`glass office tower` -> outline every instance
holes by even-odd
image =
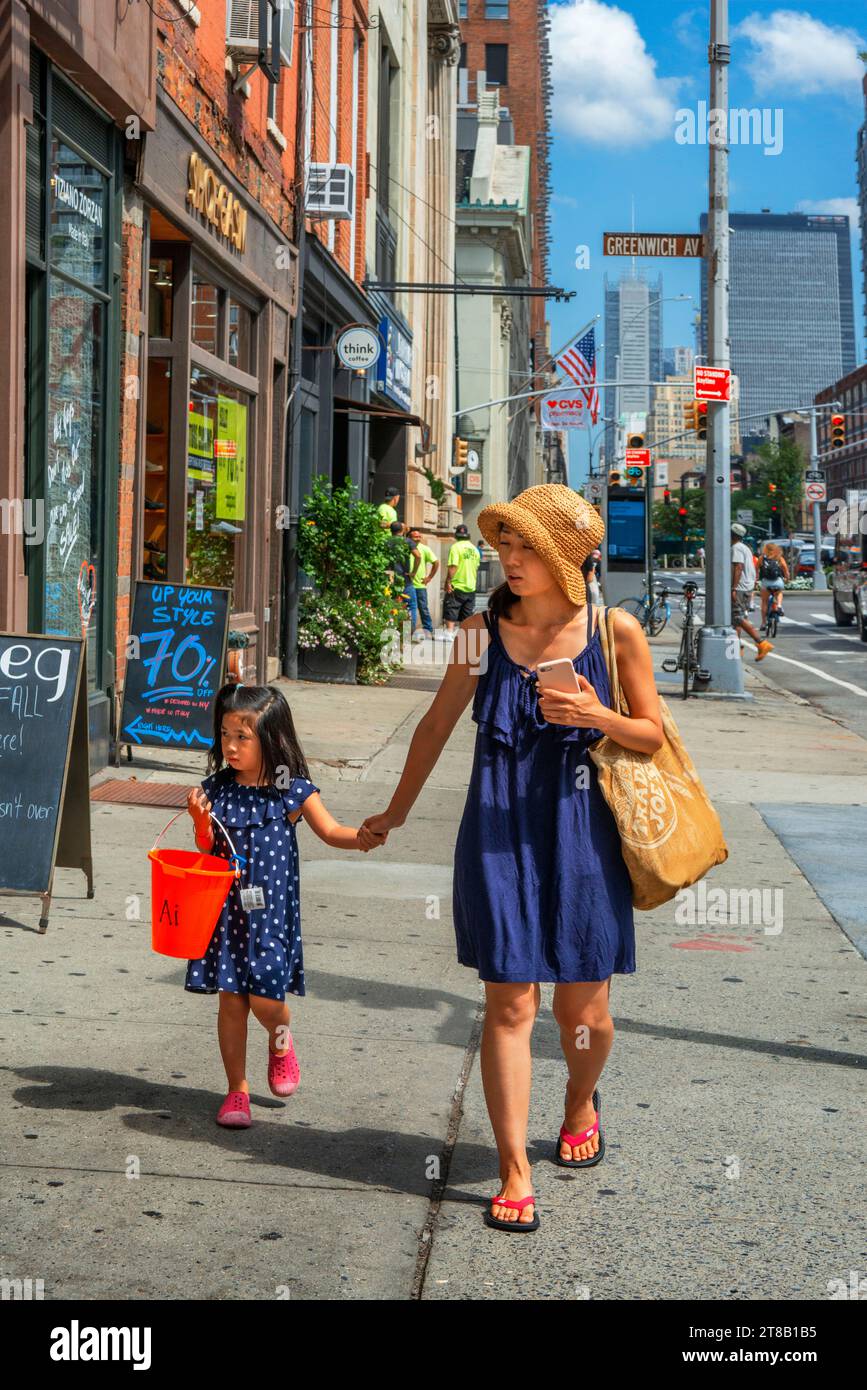
[[[846,216],[756,213],[730,215],[730,311],[731,368],[740,380],[742,434],[763,432],[763,416],[811,404],[817,392],[855,368],[854,313],[849,221]],[[707,268],[703,261],[701,292],[702,316],[702,351],[707,354]],[[706,234],[706,215],[702,214],[701,231]]]
[[[615,379],[619,358],[619,380],[643,383],[662,380],[663,339],[661,302],[663,295],[662,275],[650,280],[639,272],[621,276],[617,282],[610,282],[606,274],[604,281],[605,326],[604,331],[605,357],[605,379]],[[604,392],[604,414],[610,421],[629,413],[649,413],[653,406],[652,390],[646,385],[627,385],[618,389],[606,388]],[[614,459],[615,429],[608,423],[605,432],[605,456],[610,465]]]

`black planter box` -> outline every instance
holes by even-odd
[[[348,656],[342,656],[322,645],[312,648],[299,648],[298,669],[298,679],[333,683],[356,684],[357,653]]]

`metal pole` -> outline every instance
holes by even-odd
[[[815,556],[812,590],[827,591],[828,587],[827,581],[821,562],[821,524],[820,503],[813,502],[813,524]],[[818,470],[817,412],[814,407],[810,412],[810,470]]]
[[[711,402],[708,409],[706,470],[707,514],[706,624],[699,634],[699,667],[709,672],[712,691],[742,695],[744,686],[738,639],[731,626],[730,405],[726,402]],[[708,296],[708,364],[726,368],[730,367],[728,317],[729,270],[728,158],[728,69],[730,58],[728,23],[728,0],[711,0],[710,67],[709,194],[707,254]]]

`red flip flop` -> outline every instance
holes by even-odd
[[[497,1205],[520,1211],[530,1204],[535,1204],[536,1199],[530,1195],[516,1201],[498,1196],[490,1199],[490,1205],[484,1214],[485,1221],[491,1228],[512,1232],[530,1232],[538,1229],[540,1224],[538,1214],[534,1211],[533,1219],[526,1223],[519,1220],[513,1222],[493,1217],[490,1207]]]
[[[594,1090],[592,1102],[596,1111],[596,1117],[592,1125],[584,1131],[577,1135],[570,1134],[565,1130],[565,1126],[561,1126],[559,1139],[556,1144],[554,1157],[557,1164],[569,1168],[584,1168],[593,1166],[602,1160],[605,1150],[604,1136],[600,1128],[601,1104],[598,1090]],[[562,1158],[560,1154],[560,1143],[564,1142],[572,1147],[578,1147],[588,1141],[598,1131],[599,1133],[599,1148],[597,1152],[587,1159],[579,1160],[567,1160]]]

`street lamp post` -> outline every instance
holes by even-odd
[[[707,414],[707,444],[706,467],[707,517],[706,624],[699,633],[699,668],[709,673],[712,690],[742,696],[744,689],[739,643],[731,625],[730,403],[710,402]],[[708,358],[713,367],[730,367],[728,322],[729,262],[728,155],[726,130],[709,129],[709,196],[707,262],[708,290]],[[728,0],[711,0],[710,65],[710,109],[728,118],[728,69],[730,58],[728,23]]]

